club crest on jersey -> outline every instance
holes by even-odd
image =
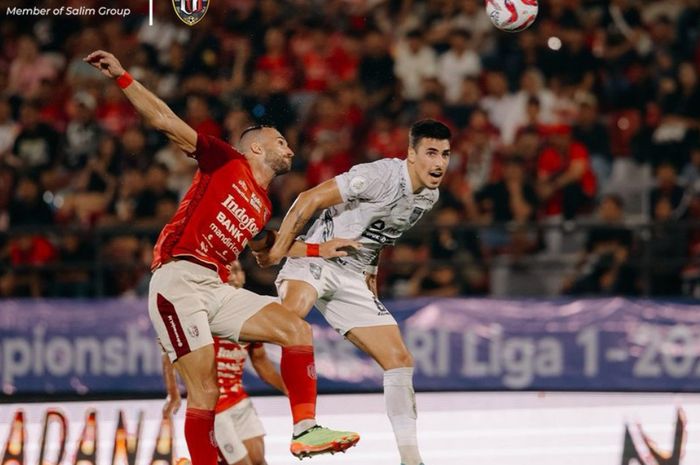
[[[422,215],[423,214],[425,210],[419,207],[415,207],[412,211],[409,217],[409,222],[411,225],[415,224]]]
[[[190,325],[188,328],[188,332],[191,337],[196,338],[199,336],[199,332],[198,327],[194,325]]]
[[[308,266],[310,266],[310,271],[313,277],[317,280],[319,280],[321,276],[321,268],[318,264],[312,263]]]
[[[207,12],[209,4],[209,0],[172,0],[172,4],[179,19],[187,25],[192,26],[199,22]]]

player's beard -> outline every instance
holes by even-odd
[[[281,175],[286,173],[291,170],[291,159],[288,159],[284,154],[276,153],[271,154],[268,152],[265,156],[265,162],[273,171],[277,175]]]

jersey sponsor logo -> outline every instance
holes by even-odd
[[[376,296],[373,296],[373,300],[379,311],[378,311],[377,315],[380,316],[385,316],[390,314],[387,308],[380,302]]]
[[[245,359],[246,353],[245,349],[242,347],[228,349],[222,346],[220,346],[217,353],[217,358],[226,359]]]
[[[365,191],[368,185],[368,182],[366,178],[362,176],[356,176],[351,179],[349,183],[349,187],[351,192],[356,195],[360,194]]]
[[[249,201],[248,196],[236,183],[232,184],[232,187],[244,200]]]
[[[383,245],[389,245],[394,243],[394,239],[387,236],[382,233],[369,230],[365,230],[361,235],[361,236]]]
[[[218,360],[217,363],[217,371],[221,372],[224,371],[231,371],[236,372],[242,370],[240,361],[229,362]]]
[[[262,202],[258,196],[257,197],[255,193],[252,193],[250,199],[250,203],[253,208],[257,211],[260,212],[262,208]]]
[[[171,0],[176,14],[181,21],[187,25],[192,26],[199,22],[203,18],[207,11],[209,6],[209,0]]]
[[[394,243],[395,239],[387,235],[388,230],[385,231],[386,223],[382,220],[375,220],[361,235],[361,236],[383,245],[389,245]]]
[[[248,230],[253,236],[258,234],[260,232],[259,228],[256,224],[256,219],[250,216],[244,207],[239,206],[233,196],[229,194],[222,204],[240,223],[239,226],[240,229]]]

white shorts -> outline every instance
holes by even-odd
[[[340,265],[325,259],[313,257],[314,258],[291,258],[287,259],[276,280],[277,291],[283,297],[280,287],[284,280],[296,280],[306,282],[316,289],[318,296],[315,306],[322,314],[326,320],[335,330],[344,335],[353,328],[392,325],[397,325],[396,321],[386,308],[368,288],[363,274],[345,269]]]
[[[222,412],[216,414],[215,419],[215,435],[218,446],[221,453],[229,464],[235,463],[243,459],[248,453],[243,441],[256,437],[265,435],[265,430],[250,399],[246,398],[238,403]]]
[[[278,299],[272,297],[259,295],[244,289],[237,289],[227,284],[222,283],[218,273],[205,267],[184,260],[176,260],[163,265],[154,272],[149,287],[149,316],[155,328],[160,344],[171,360],[174,361],[192,351],[213,343],[213,335],[237,341],[244,322],[264,307]]]

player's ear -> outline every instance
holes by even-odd
[[[252,152],[256,155],[260,155],[263,153],[263,149],[261,144],[258,142],[252,142],[250,146]]]
[[[409,146],[407,156],[407,160],[412,163],[414,163],[416,158],[417,154],[414,148]]]

